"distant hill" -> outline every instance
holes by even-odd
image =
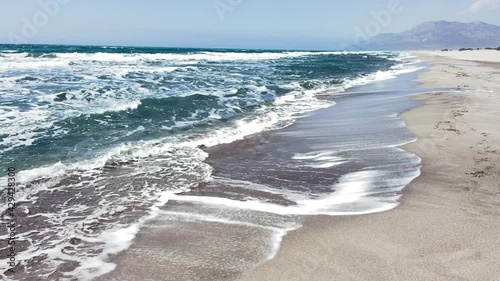
[[[430,22],[425,22],[409,30],[395,34],[384,33],[374,37],[367,41],[363,42],[356,47],[360,49],[383,50],[437,49],[446,48],[451,49],[464,48],[469,48],[500,47],[500,26],[493,25],[478,21],[468,23],[441,21],[434,21]]]

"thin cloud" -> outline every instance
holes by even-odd
[[[476,0],[471,6],[469,9],[469,12],[474,13],[476,13],[482,10],[487,9],[497,8],[500,4],[500,0]]]

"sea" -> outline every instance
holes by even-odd
[[[418,71],[423,67],[415,57],[401,52],[363,52],[166,48],[96,46],[0,45],[0,148],[1,166],[0,185],[4,190],[8,181],[7,168],[16,170],[16,274],[9,274],[6,241],[13,230],[0,226],[0,273],[7,280],[91,280],[111,273],[120,267],[118,258],[133,249],[138,235],[157,232],[165,243],[162,247],[162,263],[178,273],[171,280],[203,280],[201,268],[208,268],[223,280],[275,257],[285,234],[301,227],[300,217],[319,215],[361,215],[389,210],[398,206],[404,187],[420,174],[420,158],[398,147],[416,140],[397,115],[413,105],[394,98],[404,95],[387,92],[356,93],[353,89]],[[0,196],[3,226],[10,218],[5,190]]]

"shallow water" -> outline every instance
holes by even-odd
[[[275,256],[285,233],[301,227],[302,216],[323,215],[359,215],[390,210],[398,205],[405,186],[420,174],[420,158],[397,147],[416,139],[397,115],[417,105],[410,96],[420,91],[412,81],[415,75],[405,75],[393,81],[355,88],[346,95],[334,97],[337,105],[313,112],[288,127],[277,131],[260,133],[235,142],[205,149],[210,154],[206,161],[213,168],[211,180],[201,184],[184,193],[170,195],[166,205],[159,208],[157,217],[146,223],[129,250],[114,259],[118,266],[115,271],[99,280],[148,277],[152,280],[233,280],[242,273]],[[142,259],[149,262],[137,265]]]

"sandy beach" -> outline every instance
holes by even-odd
[[[500,120],[500,51],[469,51],[464,52],[415,52],[414,54],[429,64],[429,70],[418,78],[422,87],[463,88],[463,92],[438,92],[415,96],[423,105],[401,115],[410,130],[419,137],[418,141],[403,148],[419,155],[423,160],[422,175],[407,187],[400,206],[393,210],[378,214],[350,217],[312,217],[304,219],[304,227],[286,236],[276,258],[244,276],[239,280],[500,280],[500,249],[498,245],[500,238],[500,166],[500,131],[498,127]]]
[[[444,51],[446,52],[438,51],[423,51],[415,52],[415,56],[416,55],[420,56],[425,59],[425,58],[431,62],[437,58],[446,59],[450,59],[464,61],[489,62],[499,62],[500,60],[498,52],[500,51],[481,49],[483,50],[463,51],[456,51],[458,50],[450,51]]]

